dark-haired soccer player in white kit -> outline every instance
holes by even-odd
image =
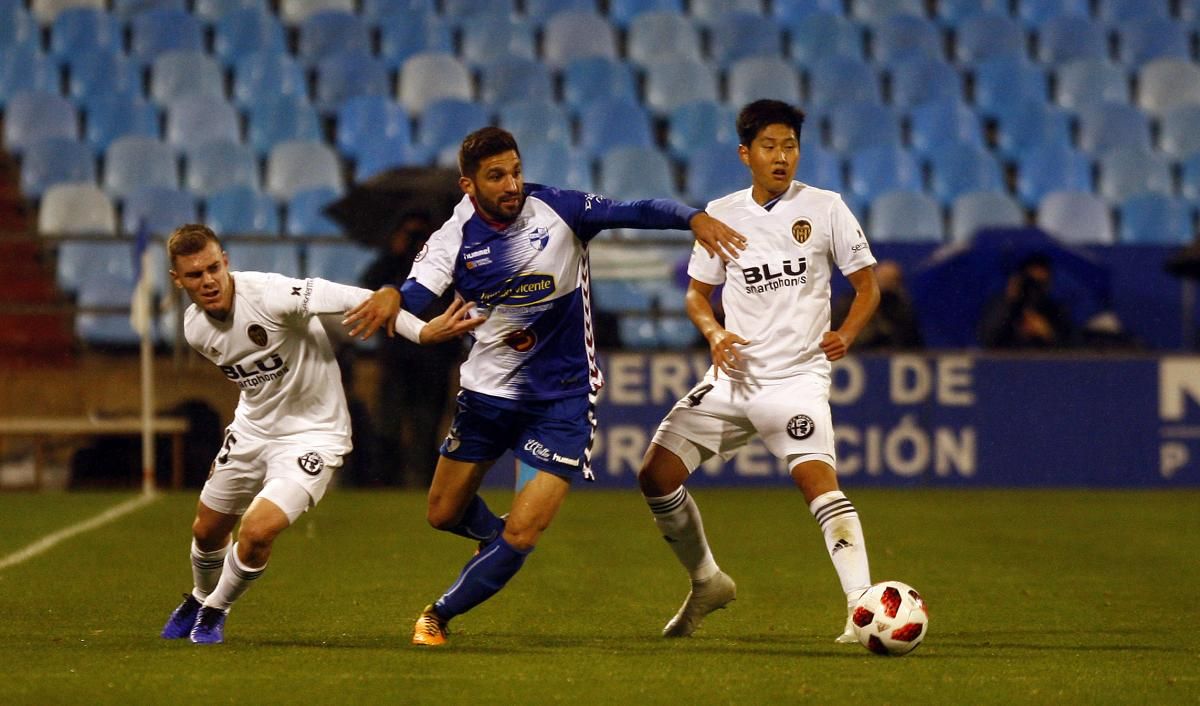
[[[737,261],[723,262],[694,249],[688,270],[691,281],[685,298],[689,316],[710,344],[713,365],[702,381],[672,408],[657,431],[639,473],[639,483],[659,530],[691,577],[692,588],[681,608],[662,630],[666,637],[691,636],[706,615],[734,600],[736,589],[733,580],[718,567],[706,539],[698,507],[683,486],[693,469],[716,454],[726,459],[758,434],[775,457],[785,460],[819,526],[849,606],[871,585],[862,528],[855,508],[837,486],[833,429],[829,405],[831,362],[843,357],[876,308],[880,297],[873,269],[875,261],[859,224],[838,194],[792,180],[799,160],[803,112],[779,101],[761,100],[747,105],[738,116],[739,155],[750,171],[752,186],[711,202],[705,210],[746,236],[748,246]],[[843,326],[830,331],[830,279],[835,265],[855,289],[855,298]],[[723,284],[724,326],[715,319],[711,298],[716,287]],[[838,642],[854,641],[849,621]]]
[[[184,330],[187,342],[241,388],[238,406],[201,494],[192,528],[191,562],[194,586],[171,615],[160,636],[169,639],[189,638],[194,643],[223,643],[224,624],[230,605],[264,572],[275,538],[322,497],[335,471],[351,448],[350,421],[339,371],[329,339],[316,315],[347,312],[371,291],[314,278],[295,279],[278,274],[228,271],[228,260],[215,233],[204,225],[191,224],[175,229],[167,243],[173,281],[193,300],[185,313]],[[406,311],[389,325],[414,342],[431,343],[458,337],[481,323],[465,319],[471,304],[459,301],[427,324]],[[231,532],[241,518],[237,541],[231,544]]]

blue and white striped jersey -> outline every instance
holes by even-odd
[[[405,309],[417,314],[451,285],[465,300],[476,302],[478,312],[489,319],[474,331],[474,345],[461,370],[461,388],[508,399],[555,399],[599,389],[604,380],[595,360],[588,279],[587,243],[600,231],[610,228],[685,229],[698,210],[667,200],[615,201],[596,195],[526,183],[524,208],[512,223],[499,225],[484,219],[465,195],[448,221],[432,235],[414,263],[409,279],[401,289]]]

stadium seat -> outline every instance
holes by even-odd
[[[956,30],[955,52],[957,60],[961,62],[972,63],[1000,56],[1011,56],[1021,58],[1026,56],[1026,40],[1024,30],[1019,22],[1002,12],[985,12],[973,15],[962,22]]]
[[[598,14],[586,12],[564,12],[556,15],[547,22],[543,31],[543,59],[551,69],[560,70],[575,59],[596,56],[611,59],[618,58],[615,30],[606,19]]]
[[[215,22],[213,45],[215,55],[225,66],[235,66],[244,58],[257,52],[270,52],[280,54],[287,52],[286,39],[282,25],[275,15],[262,9],[246,7],[234,10],[221,15]]]
[[[971,191],[988,190],[1004,190],[1004,182],[1000,166],[996,159],[987,151],[971,144],[957,144],[943,146],[929,156],[930,174],[930,188],[934,196],[947,206],[961,194]]]
[[[653,198],[663,198],[678,199],[679,194],[674,182],[672,164],[661,152],[633,147],[620,147],[612,150],[601,157],[598,172],[598,188],[607,195],[618,200],[631,200]]]
[[[734,126],[735,117],[732,107],[713,101],[699,101],[681,106],[669,115],[667,121],[667,147],[670,154],[678,160],[685,161],[691,153],[718,144],[737,144],[737,139]],[[731,101],[732,105],[743,105],[742,101]]]
[[[1165,156],[1143,147],[1131,146],[1112,149],[1099,157],[1097,192],[1114,204],[1123,201],[1127,198],[1148,191],[1170,195],[1173,190],[1173,182],[1169,160]]]
[[[449,98],[469,101],[473,99],[472,82],[466,66],[450,54],[425,53],[412,56],[401,66],[398,79],[398,89],[399,103],[412,115],[421,114],[432,102]]]
[[[920,164],[912,153],[898,145],[875,145],[856,150],[848,157],[849,191],[856,201],[870,202],[886,193],[894,191],[921,191],[923,187]]]
[[[919,157],[928,158],[944,147],[961,144],[984,148],[982,125],[978,117],[972,109],[962,102],[942,100],[924,103],[915,107],[909,112],[910,140],[912,149]]]
[[[809,102],[813,107],[828,108],[838,105],[865,101],[878,103],[882,100],[878,82],[874,70],[864,60],[846,56],[829,56],[817,61],[809,70]]]
[[[1147,150],[1151,147],[1150,123],[1145,114],[1135,106],[1126,103],[1114,102],[1104,102],[1087,107],[1079,112],[1078,144],[1082,150],[1097,156],[1116,148],[1129,147]]]
[[[1055,100],[1061,106],[1072,111],[1077,111],[1087,106],[1107,101],[1118,102],[1129,102],[1131,98],[1129,79],[1123,68],[1108,61],[1080,59],[1056,68],[1056,83]]]
[[[358,159],[371,150],[378,140],[399,140],[406,144],[412,144],[412,132],[409,117],[397,103],[385,96],[373,95],[363,95],[346,99],[338,108],[336,118],[336,145],[342,155],[351,159]]]
[[[1179,59],[1166,58],[1152,61],[1145,64],[1137,71],[1138,87],[1138,106],[1153,114],[1160,114],[1172,106],[1187,103],[1200,103],[1200,66],[1193,62]]]
[[[526,0],[523,4],[525,16],[540,26],[556,13],[568,11],[576,11],[597,12],[599,9],[597,0]]]
[[[851,16],[862,23],[873,26],[879,25],[895,15],[903,14],[921,17],[925,15],[925,8],[922,0],[855,0],[851,5]]]
[[[340,192],[327,187],[320,187],[296,192],[287,203],[287,213],[285,223],[285,232],[287,236],[301,237],[342,235],[342,228],[324,214],[322,210],[340,197]]]
[[[1200,104],[1183,104],[1169,108],[1162,113],[1159,123],[1159,148],[1172,158],[1182,159],[1200,150]]]
[[[732,10],[718,15],[709,28],[709,52],[712,59],[721,69],[728,69],[734,62],[747,57],[768,57],[780,59],[784,56],[782,30],[770,22],[765,22],[761,11]]]
[[[249,109],[248,128],[248,141],[258,153],[264,154],[277,144],[291,140],[320,140],[321,135],[317,111],[300,95],[265,95],[252,102]]]
[[[611,0],[607,3],[609,17],[614,24],[620,27],[625,28],[629,26],[635,18],[647,12],[672,12],[681,14],[685,12],[683,0]]]
[[[144,225],[152,235],[167,235],[182,223],[194,223],[199,220],[197,202],[194,196],[189,192],[169,187],[149,186],[134,189],[124,197],[121,220],[123,231],[128,235],[134,234]]]
[[[1102,24],[1085,15],[1060,15],[1049,19],[1042,25],[1036,28],[1037,46],[1037,56],[1040,62],[1053,66],[1077,60],[1108,60],[1108,39]]]
[[[955,68],[944,60],[923,56],[915,56],[904,59],[895,60],[889,67],[890,83],[890,104],[902,111],[930,101],[947,100],[960,101],[964,99],[961,80]]]
[[[289,55],[268,49],[264,49],[246,55],[239,59],[234,67],[233,94],[234,102],[243,109],[249,109],[253,114],[256,103],[274,96],[293,96],[293,102],[307,103],[307,82],[304,71],[297,61]]]
[[[51,187],[44,193],[39,206],[37,225],[40,234],[48,236],[92,235],[115,235],[117,229],[115,208],[108,196],[94,184],[88,183],[59,184]]]
[[[1148,16],[1122,22],[1117,28],[1117,36],[1118,56],[1125,64],[1135,68],[1153,60],[1167,58],[1186,60],[1190,59],[1189,39],[1187,34],[1180,24],[1168,17]]]
[[[1086,155],[1076,150],[1068,143],[1045,143],[1031,146],[1018,155],[1016,187],[1018,195],[1027,207],[1033,208],[1049,193],[1059,191],[1092,191],[1094,187],[1092,162]]]
[[[464,29],[467,25],[477,22],[486,23],[497,17],[508,19],[516,16],[516,8],[514,0],[442,0],[441,4],[443,16],[450,22],[452,26]]]
[[[591,282],[592,295],[596,306],[599,310],[614,313],[637,312],[649,313],[652,308],[652,299],[648,291],[637,286],[633,280],[627,279],[596,279]]]
[[[810,70],[821,61],[833,56],[842,56],[861,60],[864,56],[864,32],[859,25],[842,15],[829,12],[817,12],[804,16],[790,31],[789,51],[793,60],[801,66]]]
[[[939,0],[936,4],[936,19],[941,26],[947,28],[955,28],[963,21],[969,17],[980,12],[1007,12],[1009,4],[1008,0]]]
[[[27,146],[21,162],[20,180],[22,193],[29,198],[38,198],[50,187],[56,184],[78,182],[95,182],[97,173],[93,152],[86,143],[63,137],[54,137],[33,142]]]
[[[226,246],[232,271],[251,271],[275,273],[290,277],[299,278],[302,273],[299,254],[301,243],[291,242],[272,243],[231,240]]]
[[[268,4],[266,0],[194,0],[193,12],[199,18],[211,24],[219,24],[222,19],[232,14],[240,13],[245,10],[250,10],[260,14],[268,12]]]
[[[56,93],[41,91],[28,91],[17,94],[10,99],[4,111],[3,132],[5,150],[18,155],[28,146],[35,142],[51,138],[79,139],[80,133],[77,114],[71,102]]]
[[[536,45],[533,28],[528,21],[503,14],[501,15],[489,15],[464,24],[462,30],[462,48],[460,54],[462,60],[471,66],[486,69],[491,62],[512,57],[518,57],[532,62],[536,57],[534,49]]]
[[[669,350],[685,349],[694,346],[701,341],[701,335],[692,322],[687,317],[677,316],[661,316],[656,323],[656,334],[660,346]]]
[[[689,0],[688,6],[690,15],[701,24],[713,29],[728,12],[742,12],[757,15],[761,21],[765,20],[763,2],[759,0]]]
[[[168,105],[166,113],[166,142],[181,152],[192,150],[207,143],[215,141],[240,142],[240,118],[234,107],[223,98],[200,94],[188,94],[173,99]]]
[[[370,95],[386,96],[390,94],[390,89],[388,72],[384,64],[369,53],[361,50],[353,50],[321,58],[316,68],[316,106],[322,113],[333,113],[342,102],[355,96]]]
[[[563,86],[563,100],[570,109],[577,112],[595,100],[613,98],[637,100],[636,83],[633,72],[629,65],[617,59],[609,59],[601,57],[589,57],[571,61],[562,72]]]
[[[50,29],[50,53],[63,63],[77,53],[99,50],[112,51],[120,51],[122,47],[121,26],[116,17],[98,9],[87,7],[73,7],[65,10],[56,17]]]
[[[379,255],[378,251],[356,243],[335,243],[315,242],[307,245],[306,254],[306,277],[316,277],[343,284],[359,286],[367,269]]]
[[[1080,245],[1096,244],[1109,245],[1114,244],[1114,234],[1109,209],[1102,198],[1090,192],[1070,191],[1056,191],[1044,196],[1037,208],[1037,225],[1065,243]]]
[[[1017,15],[1029,28],[1036,29],[1044,25],[1053,18],[1061,16],[1079,16],[1086,17],[1090,15],[1089,0],[1017,0]]]
[[[286,201],[302,190],[326,186],[339,194],[344,190],[343,177],[336,153],[324,143],[314,140],[294,140],[275,145],[269,152],[266,167],[266,192],[279,200]]]
[[[918,191],[893,191],[876,198],[870,205],[867,221],[869,235],[875,242],[942,242],[945,238],[945,227],[941,210],[937,202],[925,193]]]
[[[154,10],[186,11],[188,9],[184,0],[112,0],[112,10],[114,15],[122,20],[126,21],[143,12]]]
[[[131,278],[96,275],[82,280],[78,294],[77,305],[81,310],[75,314],[75,332],[78,339],[87,344],[101,346],[127,346],[137,344],[140,340],[139,335],[133,330],[128,313],[107,313],[88,309],[128,308],[133,294],[134,286]]]
[[[611,98],[595,101],[582,111],[580,117],[580,145],[588,156],[597,157],[602,155],[612,148],[622,146],[633,146],[651,149],[654,145],[649,117],[641,106],[634,100],[622,98]]]
[[[572,148],[566,143],[543,140],[521,145],[522,168],[528,182],[538,183],[590,192],[595,191],[590,160],[580,151]]]
[[[652,11],[640,14],[630,22],[627,32],[626,54],[630,62],[642,66],[663,59],[702,59],[702,44],[699,29],[689,17],[680,12],[662,11]]]
[[[1071,119],[1067,112],[1041,99],[1027,99],[1004,106],[996,116],[996,144],[1001,155],[1007,159],[1015,159],[1035,146],[1046,145],[1058,145],[1068,149],[1071,145]]]
[[[409,58],[416,55],[426,53],[450,54],[454,49],[450,27],[440,16],[432,13],[423,14],[405,15],[403,21],[391,21],[380,23],[380,56],[390,69],[397,69]]]
[[[921,57],[932,59],[940,59],[942,55],[942,38],[939,30],[933,22],[920,15],[904,14],[892,14],[873,25],[873,57],[876,63],[891,64],[898,61]]]
[[[0,3],[0,52],[6,48],[14,47],[36,41],[39,29],[35,20],[25,7],[24,0],[9,0]]]
[[[89,109],[96,103],[111,104],[111,96],[116,93],[128,96],[136,95],[140,101],[143,90],[141,67],[118,50],[92,50],[74,54],[67,59],[68,93],[76,102]]]
[[[310,16],[323,11],[342,11],[352,13],[356,11],[354,0],[279,0],[279,11],[280,19],[288,26],[297,26]]]
[[[545,67],[541,62],[528,58],[512,56],[493,60],[481,68],[479,90],[481,102],[493,107],[516,100],[537,101],[551,100],[554,96],[553,79]]]
[[[36,44],[24,44],[0,52],[0,108],[3,108],[12,97],[27,92],[35,92],[58,93],[60,85],[60,70],[55,60],[37,51]]]
[[[327,57],[350,51],[370,53],[371,49],[371,41],[368,28],[364,21],[355,13],[342,10],[322,10],[309,15],[300,22],[298,29],[297,57],[306,64],[313,65]]]
[[[559,104],[547,99],[539,100],[517,99],[502,106],[498,112],[498,124],[513,134],[519,145],[524,146],[540,140],[547,140],[558,143],[568,144],[572,138],[572,131],[570,121],[566,112]]]
[[[748,174],[738,155],[736,143],[713,143],[695,149],[688,154],[686,169],[686,201],[694,206],[702,208],[710,201],[748,186]]]
[[[1125,244],[1188,245],[1194,239],[1195,231],[1190,210],[1186,202],[1181,199],[1159,193],[1144,193],[1129,197],[1118,205],[1118,217],[1119,221],[1118,242]]]
[[[778,57],[752,56],[738,60],[729,67],[727,78],[728,103],[733,106],[743,106],[754,100],[765,98],[779,100],[795,105],[801,104],[800,85],[800,75],[789,61]]]
[[[55,265],[55,282],[60,291],[70,296],[77,294],[86,279],[98,276],[118,277],[126,281],[133,281],[133,249],[130,241],[65,240],[57,245],[57,255]]]
[[[379,138],[371,142],[370,149],[364,151],[355,159],[354,178],[360,182],[389,169],[406,166],[420,166],[427,165],[431,156],[428,152],[419,148],[408,137],[392,136]]]
[[[1096,11],[1099,18],[1103,21],[1114,26],[1125,24],[1138,19],[1148,17],[1165,19],[1169,17],[1169,0],[1096,0]]]
[[[101,10],[105,9],[105,0],[31,0],[30,5],[30,11],[37,22],[44,26],[51,25],[60,13],[68,9],[78,7],[86,7]]]
[[[261,182],[258,159],[253,149],[247,145],[228,140],[203,143],[189,150],[186,157],[186,189],[203,199],[233,186],[247,186],[257,190]]]
[[[115,140],[106,151],[104,162],[104,188],[116,198],[124,198],[140,187],[153,186],[176,189],[179,185],[178,167],[174,150],[164,142],[148,137],[129,135]]]
[[[703,61],[685,59],[656,61],[646,68],[644,89],[646,107],[658,114],[665,115],[682,105],[699,100],[715,101],[719,99],[719,87],[717,74],[710,65]]]
[[[271,197],[249,186],[243,185],[226,188],[209,196],[206,202],[205,217],[206,224],[222,237],[242,235],[278,235],[280,231],[280,222],[277,204]]]
[[[1021,58],[1009,56],[1003,56],[978,62],[973,69],[973,102],[982,115],[993,117],[1010,110],[1012,105],[1033,101],[1045,104],[1049,98],[1049,83],[1045,71],[1040,67]]]
[[[952,202],[950,210],[951,236],[952,242],[968,242],[977,231],[984,228],[1009,227],[1021,228],[1025,223],[1025,214],[1023,208],[1007,194],[1001,191],[972,191],[960,195]]]
[[[843,193],[845,189],[842,161],[838,155],[815,144],[804,144],[802,139],[802,150],[795,178],[804,183],[820,188]],[[744,166],[742,177],[744,183],[749,178]]]
[[[162,53],[155,58],[150,73],[150,96],[161,105],[165,105],[182,96],[196,94],[223,99],[225,95],[224,75],[220,64],[211,56],[202,51],[192,50],[173,50]]]
[[[901,141],[901,129],[899,120],[889,107],[881,103],[864,101],[837,105],[830,111],[830,147],[841,154],[845,155],[865,147],[878,144],[889,145],[899,145]]]
[[[491,123],[488,114],[479,104],[470,101],[448,98],[429,104],[419,118],[416,145],[425,155],[434,156],[447,147],[458,148],[463,138],[471,132]]]
[[[174,51],[183,51],[204,53],[203,26],[194,16],[183,10],[160,9],[147,11],[139,14],[130,20],[130,55],[142,64],[150,64],[161,54]]]

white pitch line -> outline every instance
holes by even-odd
[[[148,504],[159,498],[158,494],[144,494],[113,507],[87,520],[74,524],[52,533],[13,553],[0,559],[0,571],[12,567],[47,551],[62,542],[77,535],[100,527]]]

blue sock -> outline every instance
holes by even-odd
[[[447,620],[465,612],[485,601],[498,592],[520,569],[531,549],[523,552],[513,548],[502,536],[471,559],[464,567],[458,579],[434,605],[436,612],[443,618]]]
[[[446,530],[457,535],[484,542],[491,542],[504,530],[505,522],[493,513],[480,496],[475,495],[465,510],[459,524]]]

